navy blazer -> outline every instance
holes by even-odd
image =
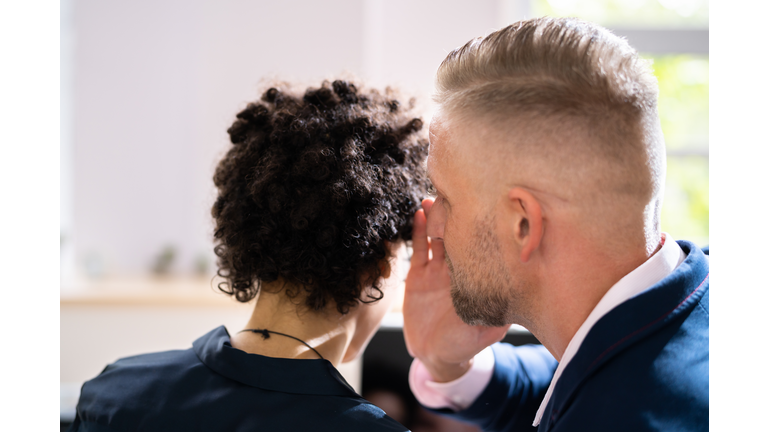
[[[86,432],[129,431],[343,431],[349,430],[380,431],[407,431],[404,427],[357,394],[328,360],[316,359],[283,359],[250,354],[232,347],[226,329],[222,326],[195,340],[192,349],[169,351],[124,358],[106,367],[101,374],[83,385],[77,408],[76,418],[70,430]]]
[[[707,431],[709,427],[709,274],[708,249],[702,250],[686,240],[677,242],[688,256],[669,276],[640,294],[619,305],[600,319],[588,333],[578,351],[561,375],[554,389],[539,426],[539,431]],[[453,417],[479,425],[486,431],[513,431],[536,430],[532,423],[558,364],[543,346],[513,347],[507,344],[494,344],[493,348],[496,364],[490,383],[476,401],[467,409],[457,413],[439,410]]]

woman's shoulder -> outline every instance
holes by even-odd
[[[382,410],[359,396],[308,395],[266,390],[234,382],[216,383],[218,373],[198,374],[186,351],[170,351],[142,355],[121,359],[106,368],[104,373],[84,385],[78,409],[78,421],[86,424],[111,427],[117,430],[175,431],[212,430],[248,431],[257,429],[274,430],[313,430],[317,431],[360,430],[376,432],[404,432],[408,429],[391,418]]]
[[[163,410],[157,408],[167,405],[169,399],[177,391],[179,384],[191,382],[190,377],[195,375],[195,370],[202,366],[191,349],[158,352],[138,355],[122,358],[106,366],[99,375],[83,384],[77,407],[77,421],[87,424],[113,427],[122,431],[131,418],[141,418]]]
[[[168,392],[173,390],[177,383],[187,382],[210,374],[199,360],[191,348],[184,350],[175,350],[143,354],[121,358],[105,367],[99,375],[83,384],[79,401],[79,405],[83,405],[92,399],[94,404],[96,400],[103,401],[113,399],[109,404],[116,403],[120,398],[120,405],[128,403],[132,400],[150,398],[155,399],[166,396]]]
[[[406,428],[391,418],[382,410],[353,392],[333,395],[331,390],[324,394],[293,393],[290,386],[283,390],[261,388],[227,378],[206,366],[193,349],[151,353],[122,358],[109,365],[96,377],[83,385],[77,411],[78,423],[121,430],[173,431],[178,430],[222,430],[243,431],[256,429],[279,430],[359,430],[389,432],[404,432]],[[261,371],[267,374],[280,376],[295,369],[295,361],[285,361],[284,370]]]

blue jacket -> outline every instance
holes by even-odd
[[[702,250],[690,242],[677,241],[688,257],[667,278],[617,307],[601,318],[588,333],[577,353],[560,376],[538,428],[540,432],[559,431],[707,431],[709,427],[709,274],[708,249]],[[473,405],[458,413],[445,413],[453,417],[479,425],[486,431],[515,431],[536,430],[532,423],[557,366],[553,357],[541,346],[514,347],[507,344],[495,344],[493,348],[496,364],[491,381]]]
[[[122,431],[335,431],[344,430],[379,431],[403,431],[407,429],[389,417],[381,410],[359,396],[347,383],[329,361],[318,359],[301,360],[273,358],[243,352],[232,347],[226,329],[222,326],[196,340],[191,349],[162,352],[124,358],[106,367],[101,374],[83,385],[75,419],[70,431],[95,432]]]

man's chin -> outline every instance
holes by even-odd
[[[505,314],[501,304],[488,300],[479,299],[473,296],[469,296],[460,289],[453,287],[451,291],[451,296],[455,311],[460,319],[465,323],[471,326],[502,327],[507,325],[505,318]]]
[[[488,319],[487,317],[477,316],[465,316],[459,315],[460,319],[467,324],[471,326],[497,327],[504,327],[508,325],[504,320],[494,319]]]
[[[472,326],[476,326],[497,327],[491,324],[483,317],[475,315],[471,315],[464,313],[462,313],[457,310],[457,314],[462,321],[466,324]]]

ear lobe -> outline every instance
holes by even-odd
[[[392,267],[389,260],[391,258],[386,258],[380,262],[379,265],[379,269],[381,273],[381,278],[386,279],[390,277],[392,271]]]
[[[516,187],[509,191],[508,197],[512,201],[516,211],[520,213],[518,221],[514,228],[515,238],[522,248],[520,258],[523,263],[528,262],[534,251],[539,247],[543,234],[543,220],[541,211],[541,207],[537,199],[524,188]]]

